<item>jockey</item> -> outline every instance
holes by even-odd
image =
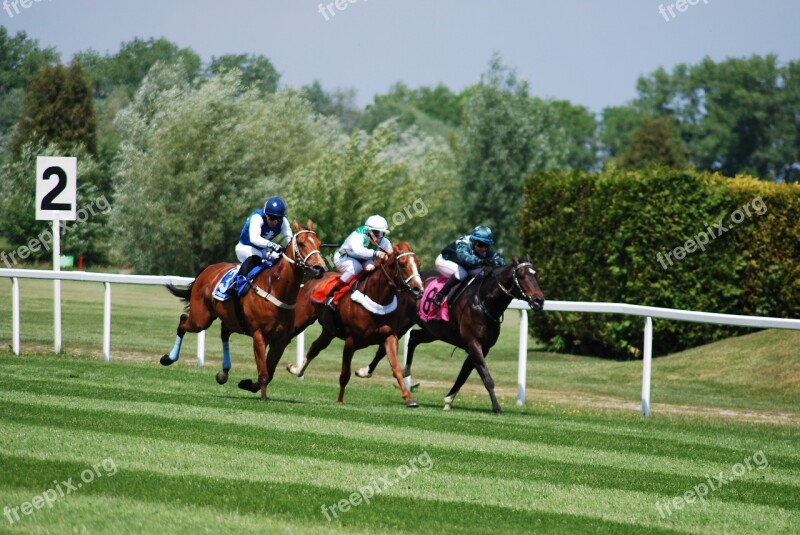
[[[477,226],[472,230],[471,234],[463,236],[445,247],[435,260],[436,267],[441,274],[449,277],[443,288],[438,292],[434,299],[435,305],[441,305],[445,300],[449,300],[459,282],[479,273],[484,266],[502,266],[504,262],[503,258],[489,247],[493,242],[493,234],[490,228],[486,226]]]
[[[282,234],[286,243],[292,238],[293,234],[288,220],[285,216],[286,206],[283,200],[278,197],[271,197],[266,202],[263,208],[255,211],[250,214],[240,234],[239,241],[235,249],[238,260],[243,263],[249,256],[258,256],[264,259],[276,260],[283,254],[283,250],[279,244],[274,241],[277,235]]]
[[[385,235],[389,233],[388,223],[385,218],[379,215],[373,215],[368,217],[364,225],[353,231],[345,240],[334,256],[334,262],[336,267],[342,274],[340,278],[327,297],[325,304],[332,307],[334,293],[344,287],[357,275],[363,270],[372,271],[375,267],[375,260],[382,260],[392,253],[392,245]]]

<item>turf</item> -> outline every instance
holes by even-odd
[[[516,407],[516,313],[509,313],[502,338],[489,360],[505,414],[493,416],[485,392],[473,376],[449,413],[441,411],[441,401],[460,367],[461,357],[444,345],[432,344],[420,352],[413,367],[420,409],[405,409],[384,362],[371,380],[351,379],[343,407],[336,404],[340,344],[323,353],[302,383],[281,370],[270,386],[268,402],[234,387],[240,378],[255,378],[248,338],[233,337],[234,367],[230,383],[221,387],[214,382],[219,352],[213,331],[206,340],[209,354],[206,368],[195,366],[188,336],[181,361],[166,369],[156,359],[170,347],[181,304],[162,289],[114,287],[113,355],[109,365],[99,361],[102,290],[65,284],[64,343],[70,354],[52,355],[50,287],[23,280],[23,357],[0,351],[0,508],[9,507],[0,518],[0,533],[92,532],[194,533],[198,532],[351,533],[591,533],[660,532],[793,533],[800,522],[800,454],[798,436],[797,340],[794,333],[764,331],[654,361],[653,414],[648,420],[637,414],[642,362],[616,362],[530,351],[528,370],[528,405]],[[22,504],[66,490],[69,479],[78,488],[25,515]],[[9,344],[8,299],[0,291],[0,344]],[[691,493],[719,475],[731,481],[696,502]],[[362,366],[370,356],[362,352],[356,359]],[[283,363],[295,356],[291,347]],[[751,413],[766,417],[747,421]]]

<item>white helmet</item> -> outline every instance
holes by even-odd
[[[373,215],[368,217],[365,223],[365,226],[367,230],[380,232],[385,234],[389,233],[389,228],[386,219],[379,215]]]

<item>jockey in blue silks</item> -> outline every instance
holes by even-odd
[[[489,247],[493,242],[493,234],[490,228],[486,226],[476,226],[470,234],[461,237],[447,245],[437,257],[435,261],[436,267],[440,274],[449,277],[443,288],[438,292],[434,299],[435,304],[441,305],[445,300],[449,300],[460,282],[479,273],[484,266],[491,266],[496,267],[504,265],[503,257]]]
[[[283,200],[278,197],[271,197],[266,202],[263,208],[255,211],[250,214],[240,234],[239,241],[235,249],[236,255],[239,261],[243,262],[250,256],[259,256],[263,259],[276,260],[282,255],[283,249],[276,241],[277,235],[283,235],[285,244],[292,239],[293,234],[288,220],[285,216],[286,206]]]

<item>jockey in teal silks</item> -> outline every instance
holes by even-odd
[[[479,273],[484,266],[491,266],[496,267],[504,265],[503,257],[489,247],[493,242],[493,234],[490,228],[485,226],[476,226],[470,234],[461,237],[447,245],[437,257],[435,263],[437,269],[443,276],[450,276],[443,288],[438,292],[434,299],[435,304],[441,305],[445,300],[449,301],[457,286],[460,282]]]
[[[346,285],[363,270],[372,271],[375,267],[375,260],[382,260],[392,253],[392,245],[385,235],[389,233],[388,223],[381,215],[373,215],[368,217],[364,225],[353,231],[345,240],[334,256],[334,263],[336,267],[342,274],[334,287],[330,292],[325,302],[327,306],[333,306],[333,297],[338,290]]]

